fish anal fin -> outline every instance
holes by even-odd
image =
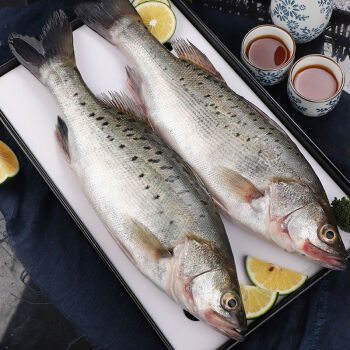
[[[175,52],[179,58],[192,63],[196,65],[211,74],[224,82],[225,82],[221,75],[215,68],[206,55],[202,53],[199,49],[190,42],[180,38],[175,40],[172,46]]]
[[[57,121],[56,129],[55,132],[56,138],[60,147],[68,162],[70,163],[71,160],[69,151],[68,138],[68,129],[66,124],[61,117],[58,116]]]
[[[263,195],[250,181],[238,173],[232,170],[228,169],[222,169],[222,177],[224,181],[228,187],[231,193],[232,193],[243,202],[249,203],[255,199],[262,197]]]

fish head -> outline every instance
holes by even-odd
[[[245,338],[241,333],[246,330],[247,324],[241,296],[239,288],[236,283],[236,278],[233,278],[228,269],[221,269],[209,271],[195,278],[190,285],[194,305],[196,310],[195,315],[222,333],[231,338],[241,341]]]
[[[246,319],[238,281],[232,254],[229,256],[224,252],[211,243],[195,239],[189,238],[177,251],[176,276],[173,286],[172,294],[177,301],[181,301],[186,310],[196,317],[202,320],[225,335],[240,341],[245,337],[241,334],[246,328]]]
[[[331,269],[342,270],[346,268],[346,251],[338,230],[327,199],[325,193],[319,193],[309,186],[302,183],[292,182],[274,184],[270,189],[271,200],[270,209],[270,220],[279,226],[277,231],[286,237],[286,241],[290,240],[289,245],[289,251],[294,251],[315,261],[320,265]]]
[[[327,268],[339,270],[342,270],[346,268],[346,251],[339,232],[331,217],[329,217],[322,207],[322,206],[316,203],[311,203],[293,213],[292,213],[288,222],[288,231],[290,236],[296,244],[296,249],[299,253],[316,260],[318,264]]]

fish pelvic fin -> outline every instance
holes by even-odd
[[[137,105],[130,97],[123,93],[110,92],[107,94],[103,93],[100,97],[100,100],[105,104],[131,117],[141,121],[145,123],[149,123],[147,118]]]
[[[226,168],[221,171],[221,177],[224,181],[230,192],[231,193],[242,201],[248,203],[255,199],[262,197],[263,193],[256,188],[253,183],[252,183],[247,179],[238,173],[232,170]]]
[[[145,116],[147,116],[147,109],[144,103],[142,96],[142,79],[138,72],[129,66],[127,66],[126,69],[127,78],[126,83],[127,87],[131,94],[138,107],[140,108]]]
[[[128,0],[102,0],[95,2],[83,2],[77,5],[75,9],[75,12],[80,19],[89,27],[107,40],[113,43],[112,29],[116,29],[119,23],[123,28],[122,22],[124,22],[124,26],[126,26],[129,18],[129,23],[137,21],[141,23],[141,19],[137,12]]]
[[[66,14],[61,10],[53,13],[43,28],[39,40],[35,38],[14,33],[10,35],[8,40],[11,51],[21,64],[26,67],[29,71],[41,81],[43,77],[40,68],[44,65],[59,61],[58,62],[75,66],[75,59],[74,55],[72,31]]]
[[[225,82],[223,78],[219,72],[215,68],[206,55],[201,52],[197,47],[190,42],[180,38],[175,40],[172,46],[175,52],[179,58],[189,62],[196,65],[224,82]]]
[[[55,134],[60,148],[68,161],[70,164],[71,159],[70,158],[69,148],[68,139],[68,128],[66,124],[60,116],[58,116],[57,121]]]

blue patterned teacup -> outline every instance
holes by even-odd
[[[329,21],[333,8],[333,0],[271,0],[270,13],[273,23],[289,31],[292,35],[297,43],[306,43],[316,38],[322,33]]]
[[[269,25],[261,25],[253,28],[246,34],[242,42],[241,49],[241,56],[242,60],[261,84],[267,86],[276,84],[282,81],[288,74],[288,72],[294,61],[296,46],[293,37],[285,30],[277,26],[267,24]],[[286,62],[274,69],[263,69],[250,62],[247,56],[247,49],[251,43],[259,37],[277,37],[281,41],[282,41],[287,48],[290,54],[289,58]]]
[[[328,57],[321,55],[315,54],[313,55],[308,55],[301,58],[294,64],[289,73],[287,92],[292,105],[296,109],[306,116],[315,117],[322,116],[333,110],[339,101],[344,86],[345,80],[344,72],[338,63]],[[297,73],[310,66],[313,67],[322,67],[331,72],[337,81],[337,89],[334,95],[329,98],[322,100],[314,100],[307,98],[299,93],[296,89],[294,84],[294,80]]]

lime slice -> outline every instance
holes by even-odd
[[[245,261],[245,265],[247,273],[249,277],[253,284],[257,286],[268,290],[275,291],[282,295],[289,294],[299,288],[307,280],[307,276],[297,272],[284,268],[247,256]]]
[[[140,4],[144,2],[151,1],[149,0],[134,0],[132,3],[133,6],[135,7]],[[170,7],[171,7],[170,2],[167,0],[156,0],[163,3],[169,6]]]
[[[254,319],[261,316],[271,309],[273,305],[274,305],[276,301],[278,296],[278,292],[271,291],[254,286],[240,285],[240,288],[242,296],[243,303],[247,319]]]
[[[3,183],[9,178],[13,177],[18,173],[19,169],[19,163],[17,158],[13,151],[7,146],[4,142],[0,141],[0,184]]]
[[[146,1],[148,2],[143,2],[135,7],[135,8],[141,17],[143,22],[156,39],[163,43],[167,42],[173,35],[175,31],[176,27],[176,19],[175,15],[169,6],[159,1]]]

